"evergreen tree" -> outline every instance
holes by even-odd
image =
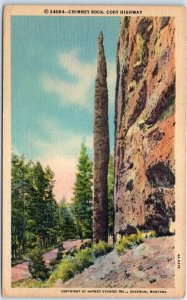
[[[54,200],[54,196],[52,190],[53,190],[54,180],[53,181],[54,175],[48,166],[45,171],[38,161],[33,168],[33,189],[32,198],[29,204],[29,218],[31,222],[30,231],[31,231],[38,236],[40,242],[40,246],[44,247],[48,244],[56,243],[56,239],[58,223],[58,209],[56,201]]]
[[[49,269],[45,264],[41,251],[39,248],[35,248],[30,255],[29,266],[29,271],[33,277],[33,278],[42,280],[42,281],[46,280],[49,276]]]
[[[73,239],[76,238],[76,227],[75,223],[71,210],[71,205],[68,205],[66,202],[65,198],[63,198],[59,206],[59,226],[60,236],[61,236],[63,240]]]
[[[12,154],[11,169],[11,230],[12,258],[14,259],[21,256],[25,249],[26,243],[26,237],[27,215],[27,203],[30,197],[32,186],[31,182],[32,164],[31,162],[26,163],[24,157],[19,157],[18,155]]]
[[[76,179],[74,189],[73,205],[73,209],[75,217],[76,226],[77,226],[78,233],[81,239],[86,238],[92,238],[92,177],[93,179],[92,170],[92,164],[88,157],[87,150],[84,144],[81,145],[80,155],[77,166],[78,172],[76,175]]]
[[[57,243],[57,237],[59,229],[59,215],[58,206],[54,198],[53,192],[54,180],[54,174],[48,166],[44,171],[39,161],[35,165],[32,161],[26,162],[23,156],[19,157],[18,155],[12,154],[11,187],[11,246],[12,260],[19,258],[21,258],[24,253],[37,246],[47,247],[47,245]]]
[[[45,220],[45,224],[47,235],[47,241],[50,245],[51,244],[57,243],[57,238],[59,226],[58,211],[58,206],[56,201],[55,200],[53,191],[54,185],[54,174],[50,168],[48,165],[44,171],[45,172],[44,176],[46,184],[46,186],[44,192],[44,200],[46,204],[45,213],[46,215]]]
[[[29,219],[32,221],[31,224],[30,230],[35,234],[37,234],[38,238],[39,238],[40,246],[45,246],[46,242],[46,235],[47,235],[45,223],[46,223],[46,202],[44,201],[46,196],[45,194],[45,190],[47,186],[46,184],[44,171],[40,163],[38,162],[34,165],[33,170],[32,185],[33,187],[32,198],[28,205],[28,209]]]

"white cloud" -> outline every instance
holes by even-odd
[[[41,115],[40,118],[40,126],[43,133],[43,137],[47,135],[47,139],[42,138],[38,138],[38,136],[33,136],[29,137],[33,147],[40,150],[41,154],[42,152],[45,157],[50,157],[54,155],[58,156],[63,155],[70,157],[77,157],[80,151],[80,145],[84,142],[88,150],[93,150],[93,134],[76,134],[69,130],[60,128],[55,122],[56,121],[47,120],[46,117]]]
[[[63,105],[70,104],[68,103],[80,105],[88,108],[90,98],[89,91],[91,85],[94,81],[96,71],[96,67],[95,63],[85,63],[80,61],[77,56],[78,55],[74,52],[69,53],[64,53],[59,55],[58,60],[59,65],[67,72],[67,76],[66,80],[59,78],[55,77],[48,73],[42,74],[42,85],[45,91],[57,94],[60,98],[60,103]],[[73,76],[73,79],[70,77]]]
[[[53,93],[59,96],[60,105],[76,104],[88,109],[90,104],[90,97],[94,98],[94,89],[92,94],[90,94],[90,88],[94,85],[96,74],[96,68],[97,62],[87,63],[80,61],[78,57],[76,52],[71,52],[69,53],[63,53],[58,56],[58,62],[62,69],[67,72],[67,76],[66,80],[54,76],[49,73],[42,74],[41,80],[43,89],[47,92]],[[109,97],[110,103],[114,103],[115,88],[116,76],[115,63],[107,62],[108,73],[107,84],[108,82]]]

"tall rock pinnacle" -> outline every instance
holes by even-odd
[[[108,241],[108,215],[107,211],[108,203],[107,199],[108,195],[107,180],[108,169],[109,155],[109,140],[108,117],[108,103],[107,76],[107,72],[106,61],[104,53],[103,40],[103,35],[101,31],[98,38],[98,47],[97,68],[97,72],[95,86],[95,95],[94,118],[94,202],[93,225],[93,237],[95,242],[98,242],[100,240]]]

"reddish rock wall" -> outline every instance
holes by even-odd
[[[167,232],[171,220],[175,221],[175,201],[174,194],[175,176],[174,153],[175,99],[175,31],[174,18],[162,17],[123,17],[121,21],[117,55],[116,113],[115,114],[116,134],[115,157],[115,190],[114,194],[115,208],[115,233],[122,233],[127,231],[132,227],[138,227],[146,229],[153,229],[162,234]]]

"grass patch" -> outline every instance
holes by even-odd
[[[12,288],[17,288],[21,287],[22,289],[22,287],[29,288],[42,288],[47,287],[46,283],[42,281],[37,280],[32,278],[28,278],[28,279],[21,280],[17,282],[11,284]]]
[[[138,245],[143,242],[143,234],[137,228],[137,232],[136,234],[132,234],[128,236],[124,236],[119,239],[116,243],[115,245],[115,249],[116,249],[119,255],[124,254],[126,250],[135,246],[136,245]]]
[[[64,282],[65,282],[71,278],[75,275],[81,272],[86,268],[87,268],[93,264],[94,264],[95,259],[100,256],[105,255],[111,251],[112,251],[113,247],[114,246],[110,245],[103,241],[99,241],[99,243],[97,244],[93,244],[91,248],[89,248],[81,250],[73,256],[65,256],[57,267],[53,272],[50,277],[48,281],[49,286],[52,287],[57,280],[57,279],[61,279],[63,283]]]

